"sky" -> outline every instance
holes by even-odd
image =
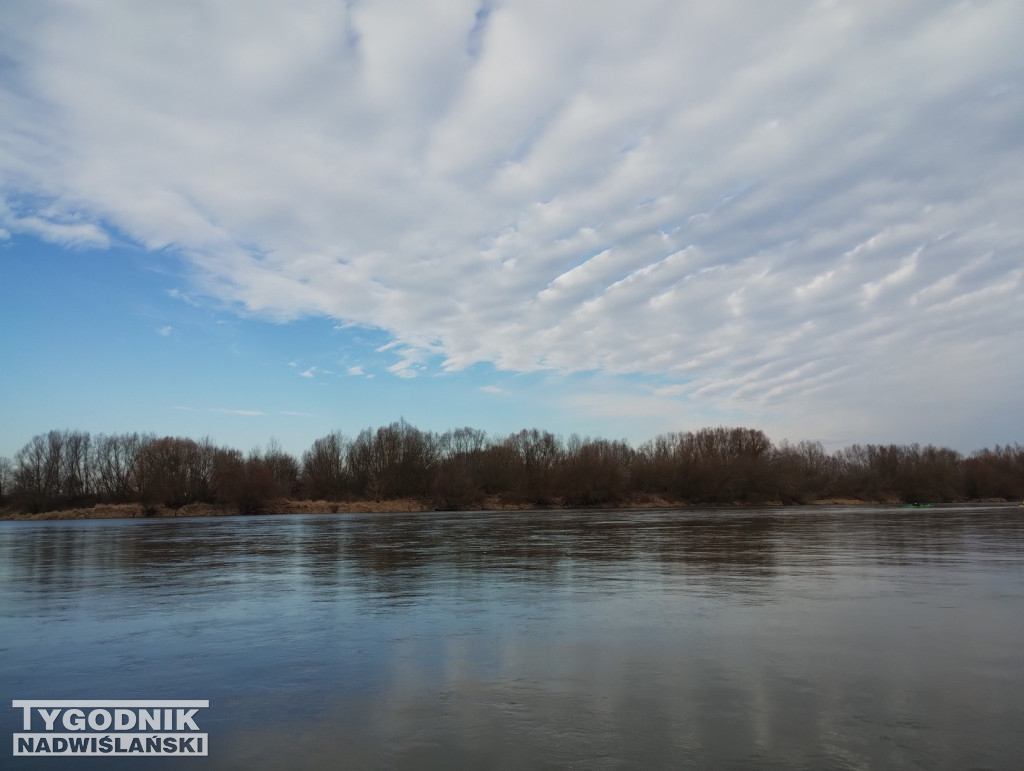
[[[659,434],[722,424],[761,428],[775,441],[935,443],[964,451],[1024,440],[1024,121],[1024,5],[1017,0],[716,0],[482,0],[291,0],[173,0],[10,0],[0,7],[0,455],[11,456],[34,435],[53,429],[191,435],[246,450],[274,438],[297,454],[330,430],[350,434],[402,418],[427,431],[470,425],[498,436],[528,427],[640,442]]]

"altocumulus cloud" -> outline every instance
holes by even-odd
[[[856,420],[868,430],[933,420],[949,429],[1013,408],[1024,372],[1021,355],[1024,180],[1024,59],[1019,52],[1024,6],[1016,0],[755,1],[503,2],[194,2],[61,2],[5,3],[0,34],[7,61],[0,70],[0,228],[64,242],[102,245],[114,229],[153,249],[173,249],[196,268],[196,289],[280,320],[316,313],[389,331],[400,359],[390,372],[404,378],[486,362],[500,369],[651,376],[636,406],[702,404],[719,411],[768,415],[795,431],[836,432]]]

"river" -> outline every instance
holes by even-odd
[[[831,507],[280,516],[199,519],[0,522],[0,678],[5,746],[22,727],[22,710],[9,707],[13,699],[201,699],[211,703],[197,718],[209,741],[209,756],[200,758],[15,758],[4,749],[0,766],[24,768],[346,769],[563,768],[907,769],[1020,768],[1024,754],[1024,510],[996,505],[922,509]]]

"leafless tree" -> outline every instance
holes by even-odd
[[[346,467],[350,442],[339,432],[334,432],[314,441],[312,447],[304,453],[302,461],[301,484],[304,494],[314,499],[339,500],[345,496],[349,488],[349,477]]]
[[[9,495],[10,495],[14,477],[14,466],[11,460],[6,457],[0,457],[0,503],[4,503]]]
[[[173,437],[165,437],[147,442],[142,449],[135,467],[138,490],[145,503],[161,503],[173,509],[195,502],[211,501],[214,497],[213,466],[217,450],[207,438],[199,442],[189,439]]]
[[[121,502],[138,499],[139,495],[137,465],[144,447],[155,437],[133,433],[117,435],[101,435],[94,441],[94,471],[97,490],[100,496],[108,501]]]

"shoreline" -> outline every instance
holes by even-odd
[[[193,503],[176,509],[165,506],[145,506],[139,503],[104,504],[34,513],[22,513],[9,508],[0,509],[0,521],[39,521],[95,519],[151,519],[247,516],[280,516],[312,514],[424,513],[442,511],[524,511],[577,509],[582,510],[647,509],[724,508],[748,507],[753,508],[776,508],[784,505],[803,506],[856,506],[889,507],[906,505],[899,501],[872,501],[849,498],[827,498],[795,504],[784,504],[780,501],[767,501],[755,503],[739,502],[710,504],[674,501],[655,495],[636,495],[613,503],[584,506],[565,505],[557,499],[547,506],[503,502],[496,496],[488,497],[478,504],[456,509],[439,509],[426,499],[408,498],[374,501],[280,500],[269,503],[259,511],[243,512],[237,507],[227,504]],[[974,501],[959,501],[938,506],[984,503],[1014,505],[1013,501],[986,499]]]

